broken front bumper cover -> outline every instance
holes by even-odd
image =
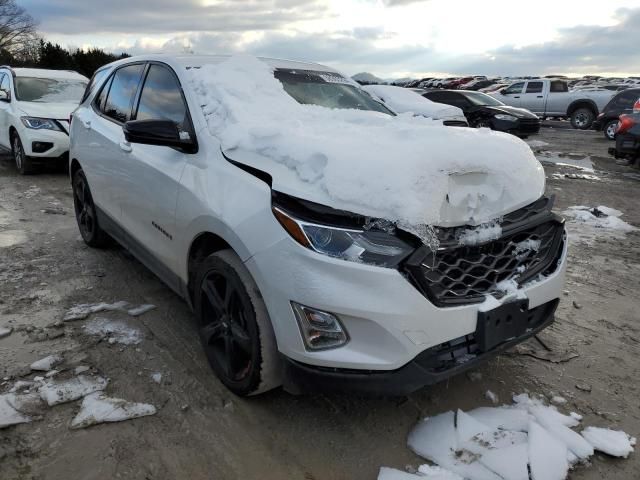
[[[486,329],[430,348],[419,354],[415,359],[399,369],[389,371],[344,369],[312,366],[284,357],[284,390],[294,394],[329,392],[353,392],[377,395],[407,395],[428,385],[432,385],[475,367],[492,357],[531,337],[550,325],[554,320],[554,316],[559,300],[555,299],[532,309],[520,311],[518,316],[514,308],[504,312],[511,320],[526,326],[521,335],[499,341],[494,336],[506,331],[500,328],[493,332],[494,338],[488,341]],[[506,318],[496,318],[498,325],[506,321]],[[487,346],[489,350],[483,351],[479,342]],[[500,308],[485,313],[498,312]]]

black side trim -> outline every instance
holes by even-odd
[[[179,276],[177,275],[167,267],[152,253],[119,225],[105,212],[96,206],[96,211],[99,225],[103,229],[140,261],[145,266],[176,293],[183,298],[188,299],[186,286]]]

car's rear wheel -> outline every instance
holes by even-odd
[[[489,119],[483,118],[479,118],[474,121],[472,125],[475,128],[487,128],[491,129],[492,127],[491,122]]]
[[[590,108],[582,107],[584,108],[579,108],[573,111],[570,116],[570,121],[573,128],[578,129],[585,130],[590,128],[595,118],[595,114]]]
[[[103,248],[111,245],[111,239],[107,233],[100,227],[97,216],[96,210],[86,177],[83,171],[80,169],[74,173],[72,183],[74,207],[77,223],[82,237],[85,243],[90,246],[96,248]]]
[[[603,129],[603,132],[606,139],[611,140],[615,140],[615,135],[617,127],[618,121],[619,120],[610,120],[610,121],[606,123]]]
[[[34,173],[34,168],[31,160],[26,154],[23,145],[19,136],[17,133],[14,133],[12,137],[12,152],[16,166],[18,172],[22,175],[28,175]]]
[[[200,326],[200,337],[209,362],[216,375],[229,390],[240,396],[256,395],[281,385],[280,365],[275,338],[267,310],[261,295],[255,282],[239,257],[232,250],[223,250],[209,256],[200,264],[196,278],[194,297],[196,312]]]

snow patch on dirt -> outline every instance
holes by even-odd
[[[638,230],[635,226],[629,224],[620,218],[623,214],[621,211],[604,206],[593,207],[583,206],[572,206],[561,213],[569,219],[568,225],[570,233],[575,234],[578,239],[588,243],[604,236],[610,236],[616,238],[624,238],[625,234]]]
[[[96,377],[83,375],[64,380],[59,381],[53,380],[45,382],[38,388],[39,393],[42,399],[50,406],[68,402],[76,400],[94,392],[104,390],[108,383],[107,379],[97,376]]]
[[[85,332],[90,335],[97,336],[106,339],[110,343],[116,343],[126,345],[134,345],[139,344],[142,340],[143,336],[141,332],[122,321],[98,317],[89,321],[84,327]]]
[[[101,423],[110,422],[118,422],[141,417],[155,414],[157,411],[153,405],[141,403],[130,402],[122,399],[109,397],[101,393],[93,393],[84,398],[79,412],[72,421],[70,427],[73,429],[83,428]]]
[[[571,465],[581,462],[587,464],[587,460],[594,454],[594,449],[612,455],[626,458],[634,449],[635,439],[623,432],[591,427],[584,429],[581,435],[571,429],[579,424],[581,418],[578,414],[564,415],[556,407],[547,405],[541,398],[533,398],[526,394],[514,395],[514,405],[497,407],[481,407],[466,413],[460,410],[456,412],[449,411],[423,420],[410,432],[407,442],[411,450],[445,470],[442,479],[463,478],[471,480],[528,480],[530,470],[532,480],[566,480]],[[378,480],[399,480],[422,477],[391,469],[381,469]]]

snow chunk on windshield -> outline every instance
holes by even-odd
[[[544,172],[528,145],[513,136],[485,130],[443,127],[440,122],[407,114],[395,116],[373,111],[350,108],[331,108],[299,103],[287,93],[269,65],[253,57],[237,56],[218,64],[212,64],[189,70],[187,74],[205,116],[210,134],[220,141],[222,149],[228,157],[266,172],[273,176],[273,189],[334,208],[414,226],[428,225],[451,226],[483,223],[537,200],[544,191]],[[357,89],[357,86],[327,84],[325,91],[331,86]]]

